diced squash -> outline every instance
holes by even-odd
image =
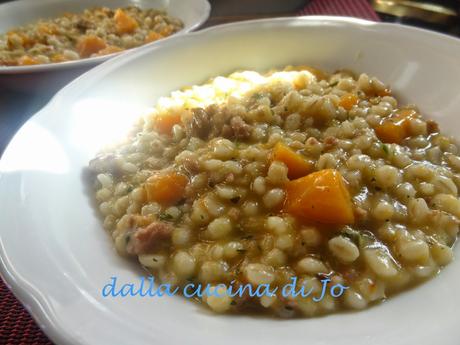
[[[159,132],[160,134],[171,135],[173,126],[177,124],[181,124],[181,118],[180,114],[159,114],[154,117],[154,126],[155,130]]]
[[[174,26],[170,25],[166,25],[160,32],[160,34],[164,37],[168,36],[172,34],[174,29]]]
[[[18,32],[12,31],[7,34],[7,42],[8,48],[13,49],[19,44],[21,46],[25,48],[29,48],[33,46],[35,44],[35,40],[34,40],[26,34],[21,32]]]
[[[307,71],[314,75],[318,80],[325,80],[328,78],[328,74],[324,72],[323,71],[310,66],[304,65],[296,65],[298,66],[293,66],[288,69],[288,70],[299,71]]]
[[[62,54],[58,53],[51,56],[50,60],[53,62],[64,62],[69,60]]]
[[[347,93],[340,98],[339,105],[343,107],[344,109],[348,111],[351,110],[354,105],[358,104],[359,100],[359,99],[356,95],[351,93]]]
[[[282,143],[278,142],[275,146],[272,153],[271,161],[280,161],[284,163],[288,168],[288,175],[289,179],[294,179],[302,177],[310,173],[313,169],[312,165],[301,155],[295,152],[290,148]]]
[[[377,92],[377,95],[381,97],[388,96],[392,95],[391,94],[391,90],[389,88],[385,88],[384,90]]]
[[[58,28],[55,24],[47,23],[40,23],[38,26],[37,30],[40,34],[45,35],[54,35],[58,33],[59,32]]]
[[[304,177],[288,182],[286,188],[287,194],[283,210],[306,221],[338,225],[354,223],[354,215],[352,201],[342,176],[336,169],[326,169],[312,173]]]
[[[418,117],[418,113],[413,109],[399,109],[395,114],[395,118],[402,119],[400,120],[405,120],[414,118]]]
[[[133,33],[139,26],[136,20],[127,14],[121,9],[117,9],[114,15],[114,18],[116,26],[117,33],[120,34]]]
[[[162,38],[164,37],[160,34],[154,31],[152,31],[148,33],[145,39],[145,42],[148,43],[153,42]]]
[[[40,63],[38,60],[30,56],[26,55],[22,56],[18,59],[18,65],[21,66],[35,65]]]
[[[174,172],[168,173],[158,173],[148,178],[144,186],[146,194],[147,201],[152,202],[157,202],[163,205],[171,205],[176,203],[184,197],[185,189],[188,183],[188,178],[184,175]]]
[[[375,131],[377,136],[382,142],[387,143],[395,143],[400,144],[404,138],[406,138],[407,134],[404,127],[395,123],[391,121],[385,121],[376,127]]]
[[[101,38],[97,36],[93,35],[89,35],[81,38],[77,44],[76,48],[78,52],[81,57],[88,57],[99,52],[100,51],[106,48],[107,46],[106,42]]]
[[[123,51],[125,49],[116,46],[110,45],[105,48],[101,50],[96,54],[99,56],[101,56],[106,55]]]
[[[384,119],[380,124],[376,126],[375,131],[377,136],[382,142],[387,143],[394,143],[399,144],[406,138],[410,136],[410,120],[418,116],[415,110],[409,109],[402,109],[393,115],[389,117]]]

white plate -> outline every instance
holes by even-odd
[[[28,24],[44,18],[52,18],[67,12],[77,13],[89,8],[97,6],[104,6],[112,8],[134,5],[144,8],[151,8],[164,9],[169,14],[182,20],[184,24],[184,28],[176,34],[187,33],[199,27],[208,19],[210,12],[210,3],[206,0],[86,0],[19,0],[6,3],[0,5],[0,33],[6,32],[15,27]],[[62,80],[67,81],[98,64],[123,53],[121,52],[108,55],[60,63],[55,63],[27,66],[0,66],[0,84],[16,89],[34,90],[42,86],[50,87],[52,83],[58,82]],[[153,42],[146,45],[153,45],[158,43]],[[49,80],[43,80],[44,76]]]
[[[307,64],[331,70],[345,67],[375,75],[389,84],[403,101],[417,103],[424,114],[437,120],[446,132],[455,135],[459,124],[460,41],[443,35],[402,26],[331,17],[304,18],[255,21],[222,26],[168,40],[119,57],[90,71],[66,87],[22,128],[9,145],[0,163],[0,255],[2,275],[53,341],[64,344],[263,344],[300,344],[407,345],[458,344],[460,335],[458,324],[460,261],[455,261],[436,278],[417,288],[364,311],[311,319],[283,320],[245,316],[216,316],[180,297],[103,299],[101,288],[115,275],[123,283],[135,282],[142,273],[137,266],[118,257],[91,206],[81,172],[101,145],[120,134],[139,112],[154,104],[158,97],[182,86],[203,82],[209,77],[244,68],[262,70],[288,64]]]

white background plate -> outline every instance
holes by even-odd
[[[446,133],[455,134],[459,124],[460,41],[434,33],[396,25],[371,23],[357,20],[323,17],[256,21],[223,26],[171,39],[116,58],[87,73],[62,90],[47,106],[24,125],[6,150],[0,164],[0,258],[2,275],[53,341],[64,344],[252,344],[301,344],[406,345],[459,344],[458,322],[460,262],[451,263],[438,277],[415,289],[362,312],[341,314],[311,319],[283,320],[242,316],[216,316],[181,297],[105,299],[101,297],[101,289],[114,275],[122,282],[136,282],[142,272],[137,266],[118,257],[91,206],[82,177],[82,171],[101,145],[117,137],[140,112],[153,105],[158,97],[182,86],[204,82],[209,77],[244,68],[262,70],[292,64],[306,64],[327,69],[348,68],[369,73],[390,84],[397,95],[404,101],[418,104],[423,114],[437,120]]]
[[[143,9],[151,8],[162,9],[172,16],[179,18],[184,22],[184,28],[174,35],[184,34],[197,28],[206,21],[210,13],[210,6],[208,0],[16,0],[0,5],[0,33],[4,33],[16,27],[32,23],[40,19],[57,17],[66,12],[79,13],[86,9],[98,6],[105,6],[113,8],[135,5]],[[35,93],[45,92],[52,94],[67,83],[79,75],[98,64],[123,53],[122,52],[97,57],[65,62],[26,66],[0,66],[0,85],[14,90]],[[158,41],[146,44],[149,45],[156,45]]]

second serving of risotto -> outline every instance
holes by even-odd
[[[116,53],[139,46],[170,36],[183,28],[183,22],[179,19],[168,15],[165,11],[156,9],[142,9],[136,6],[125,7],[113,9],[105,7],[96,7],[87,9],[80,13],[65,13],[61,16],[49,19],[42,19],[34,23],[12,29],[6,33],[0,33],[0,66],[22,66],[63,62],[88,58]]]
[[[312,68],[301,66],[262,74],[252,71],[236,72],[227,77],[217,77],[203,85],[186,88],[160,100],[152,113],[142,118],[125,141],[100,153],[89,165],[94,174],[95,195],[104,223],[121,255],[138,258],[140,263],[163,282],[182,287],[191,282],[215,287],[220,284],[282,287],[296,279],[297,287],[307,286],[317,295],[321,294],[323,278],[348,287],[342,296],[335,298],[327,294],[320,302],[300,296],[284,296],[278,292],[272,296],[229,296],[221,285],[222,297],[203,297],[202,301],[216,312],[237,312],[256,310],[284,317],[318,315],[345,309],[361,309],[435,275],[453,259],[452,247],[457,237],[460,214],[458,191],[460,184],[460,159],[457,144],[439,131],[437,123],[424,118],[415,105],[400,105],[387,86],[374,77],[342,71],[330,75]]]

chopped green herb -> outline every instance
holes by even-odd
[[[252,96],[253,99],[255,100],[259,100],[263,98],[265,96],[261,93],[254,93]]]
[[[384,144],[382,144],[382,148],[386,155],[388,155],[390,152],[388,145]]]
[[[237,252],[241,254],[244,254],[246,251],[246,249],[237,249]]]
[[[341,236],[345,237],[349,239],[359,247],[362,242],[362,240],[360,232],[352,229],[348,227],[346,229],[341,232]]]
[[[165,221],[169,221],[173,219],[172,215],[165,213],[160,213],[159,215],[159,219]]]
[[[232,300],[230,303],[230,305],[235,306],[237,304],[236,301]]]

